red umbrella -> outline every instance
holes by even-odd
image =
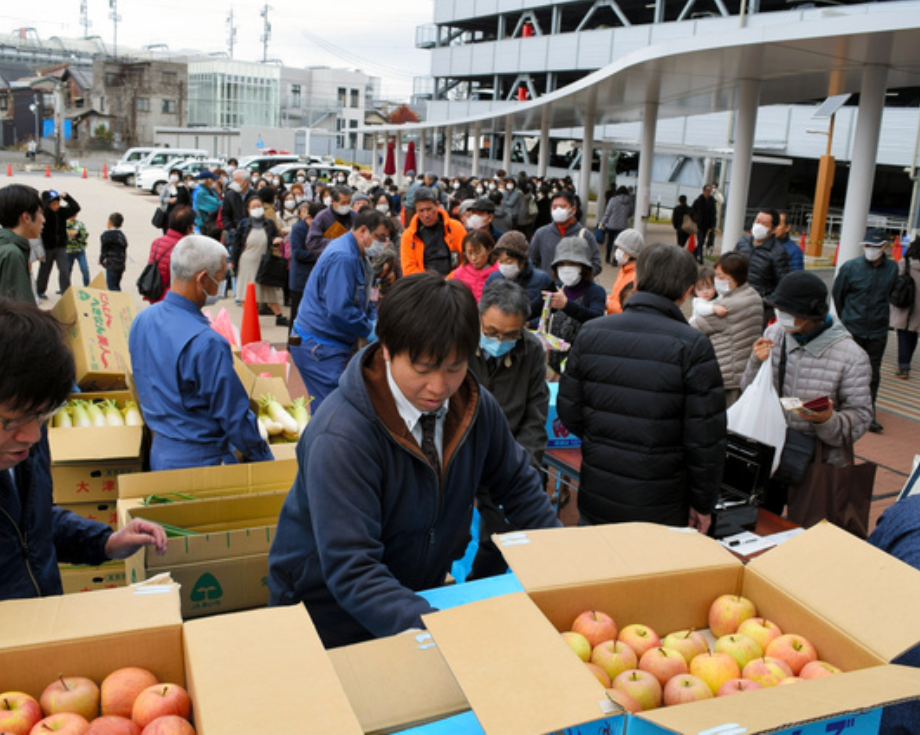
[[[385,175],[390,176],[396,172],[394,156],[395,158],[395,142],[391,140],[387,145],[387,155],[383,170]]]
[[[408,144],[408,148],[405,161],[404,169],[404,173],[412,172],[416,172],[416,165],[415,142],[411,140]]]

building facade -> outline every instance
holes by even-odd
[[[280,127],[281,113],[280,93],[281,77],[281,66],[240,61],[229,59],[216,58],[212,59],[189,59],[188,64],[188,124],[221,127],[234,127],[257,125],[272,127]]]

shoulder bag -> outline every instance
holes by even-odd
[[[779,465],[773,477],[777,482],[787,485],[794,485],[801,482],[815,455],[817,439],[814,435],[799,431],[787,426],[785,441],[780,459]],[[781,348],[781,354],[779,366],[778,395],[782,396],[786,372],[787,354],[785,343]]]
[[[681,230],[688,235],[694,235],[698,234],[698,226],[689,213],[685,213],[683,217],[681,225]]]
[[[165,210],[159,206],[157,206],[152,216],[151,223],[156,229],[162,229],[167,221],[167,215]]]
[[[159,301],[162,297],[164,290],[162,278],[159,268],[159,264],[160,258],[154,254],[153,260],[144,267],[136,283],[137,288],[140,295],[149,301],[154,302]]]
[[[903,259],[905,266],[905,272],[897,277],[892,289],[889,299],[890,304],[897,308],[906,308],[910,309],[914,306],[916,298],[916,286],[911,271],[909,257],[905,255]]]

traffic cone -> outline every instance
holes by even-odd
[[[108,179],[108,173],[107,164],[104,163],[103,168],[103,179]]]
[[[45,176],[46,178],[50,178],[51,177],[50,170],[50,166],[46,165]]]
[[[803,232],[801,236],[799,245],[801,250],[805,253],[807,245],[806,242],[806,236],[804,232]]]
[[[7,175],[8,177],[12,177],[12,169],[11,164],[8,164],[7,171]]]
[[[696,248],[696,236],[693,234],[691,234],[688,241],[687,245],[687,249],[689,253],[694,253]]]
[[[83,179],[87,179],[87,171],[86,167],[83,167],[82,173],[82,177]]]
[[[258,306],[255,293],[255,284],[251,281],[247,286],[241,328],[241,345],[245,345],[253,342],[261,341],[261,332],[258,313]]]
[[[900,235],[896,236],[892,252],[894,262],[900,262],[902,258],[902,247]]]
[[[836,266],[838,262],[838,257],[840,249],[840,243],[838,243],[835,249],[833,261],[833,265]]]

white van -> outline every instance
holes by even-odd
[[[109,174],[109,178],[114,181],[125,183],[128,176],[135,174],[135,165],[148,155],[157,150],[157,148],[151,147],[135,147],[127,150],[122,157],[113,167]]]
[[[193,159],[204,159],[209,157],[208,151],[201,149],[163,148],[157,148],[135,164],[135,169],[131,176],[130,181],[126,180],[125,183],[130,186],[136,185],[138,174],[141,170],[149,168],[161,168],[167,166],[172,162]]]

